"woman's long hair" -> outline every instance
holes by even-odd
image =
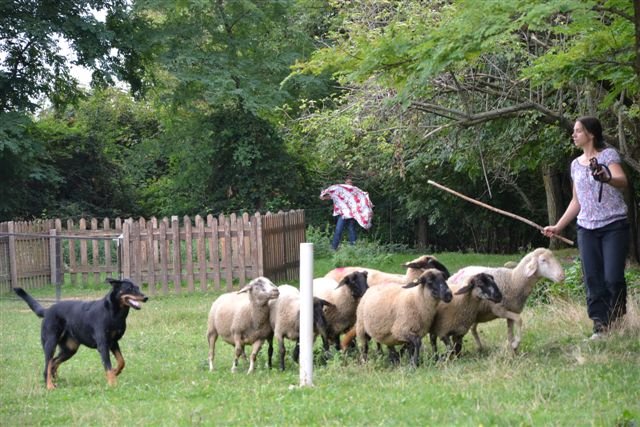
[[[605,146],[601,122],[595,117],[589,116],[585,116],[577,119],[583,126],[588,132],[594,136],[594,148],[601,150],[605,148]]]

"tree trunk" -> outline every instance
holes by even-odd
[[[562,193],[562,185],[561,174],[548,166],[544,166],[542,172],[547,204],[548,218],[548,224],[556,224],[562,215],[564,211]],[[550,239],[549,249],[558,249],[567,246],[558,239]]]
[[[628,190],[625,197],[628,208],[628,218],[630,225],[631,236],[628,257],[628,259],[636,263],[640,263],[640,213],[637,207],[638,202],[636,193],[633,186],[633,181],[629,179]]]
[[[425,216],[420,216],[417,220],[417,226],[416,245],[418,249],[423,249],[427,248],[428,244],[427,239],[427,220]]]

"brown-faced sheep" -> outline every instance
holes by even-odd
[[[286,284],[278,286],[279,294],[279,298],[269,301],[270,311],[270,322],[273,332],[273,336],[269,338],[268,357],[268,365],[270,369],[272,365],[273,345],[273,338],[277,340],[279,351],[279,365],[281,370],[285,370],[285,349],[284,338],[291,340],[296,342],[293,355],[293,359],[297,362],[299,353],[300,321],[300,293],[298,288]],[[323,306],[332,306],[332,304],[315,296],[313,299],[313,312],[314,334],[320,334],[323,338],[323,342],[328,343],[327,329],[327,325],[323,310]]]
[[[448,277],[449,273],[445,266],[434,257],[430,255],[423,255],[418,258],[402,264],[407,270],[405,274],[389,273],[374,269],[363,267],[340,267],[333,269],[323,277],[332,279],[338,282],[346,275],[357,271],[365,271],[368,273],[367,282],[369,287],[375,286],[381,284],[386,284],[393,283],[402,285],[407,284],[416,279],[426,270],[434,268],[444,272]]]
[[[346,275],[342,278],[340,282],[327,278],[318,278],[313,280],[313,295],[326,301],[334,305],[331,307],[325,307],[324,311],[327,324],[328,334],[331,340],[335,345],[337,350],[340,350],[340,346],[339,335],[350,329],[355,324],[356,316],[356,310],[360,300],[366,292],[368,288],[367,281],[368,272],[357,271]]]
[[[258,277],[237,292],[231,292],[220,295],[213,303],[209,312],[207,337],[209,345],[209,367],[212,371],[215,352],[215,346],[218,336],[222,337],[224,341],[235,346],[235,356],[232,368],[232,372],[236,371],[239,357],[244,356],[244,345],[252,344],[248,374],[254,370],[255,360],[263,342],[271,336],[272,332],[269,319],[269,300],[277,298],[279,294],[277,287],[268,279],[264,277]]]
[[[445,278],[448,279],[450,274],[447,268],[433,256],[429,255],[423,255],[402,265],[407,269],[406,274],[398,274],[388,273],[373,269],[358,267],[344,267],[335,269],[328,273],[325,277],[341,277],[341,275],[356,271],[368,271],[368,281],[369,286],[388,285],[405,285],[420,277],[425,270],[433,268],[441,271],[445,274]],[[352,328],[344,334],[341,345],[342,350],[346,350],[351,344],[356,335],[355,328]]]
[[[452,301],[446,304],[439,304],[436,309],[436,313],[429,331],[433,353],[437,355],[437,337],[445,343],[449,354],[459,355],[462,347],[462,339],[476,321],[477,314],[481,301],[488,301],[492,303],[498,303],[502,301],[502,295],[493,277],[485,273],[481,273],[467,277],[460,283],[450,285],[453,295]],[[453,346],[450,340],[453,339]]]
[[[402,286],[378,286],[370,288],[362,298],[357,310],[356,333],[363,360],[367,359],[369,340],[373,338],[379,343],[388,346],[391,353],[396,354],[395,346],[409,344],[412,351],[411,363],[417,367],[419,360],[419,354],[422,343],[422,337],[428,333],[434,316],[436,312],[436,307],[440,301],[449,302],[453,298],[446,281],[444,272],[434,269],[424,271],[421,276],[409,284]]]

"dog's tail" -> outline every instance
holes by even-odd
[[[45,308],[40,305],[35,299],[28,294],[21,288],[13,288],[16,294],[21,297],[38,317],[43,318],[45,313]]]

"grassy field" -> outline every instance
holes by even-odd
[[[638,426],[640,420],[640,294],[634,291],[629,300],[629,313],[622,328],[601,341],[587,341],[590,325],[583,301],[552,300],[551,304],[533,304],[523,311],[524,329],[520,353],[514,357],[505,349],[506,324],[496,321],[481,326],[481,333],[489,349],[479,354],[469,336],[465,338],[464,353],[459,360],[435,362],[428,358],[419,368],[392,367],[382,357],[361,365],[355,356],[336,356],[314,369],[314,388],[299,388],[299,368],[288,359],[286,372],[266,369],[266,350],[261,351],[256,372],[246,376],[247,363],[241,363],[239,373],[231,374],[232,346],[219,343],[214,373],[207,370],[206,317],[216,292],[189,295],[152,297],[141,311],[129,314],[127,332],[120,342],[127,365],[116,387],[108,387],[97,351],[83,347],[74,358],[61,366],[57,390],[48,393],[42,379],[43,359],[39,336],[40,321],[22,301],[5,294],[0,299],[0,425],[309,425],[555,425]],[[442,254],[437,257],[453,270],[468,264],[498,265],[518,257]],[[63,297],[96,298],[106,293],[104,285],[80,289],[64,286]],[[390,258],[387,270],[403,271],[398,264],[413,257],[403,253]],[[326,259],[315,262],[318,276],[331,267]],[[37,298],[52,298],[53,289],[33,291]]]

